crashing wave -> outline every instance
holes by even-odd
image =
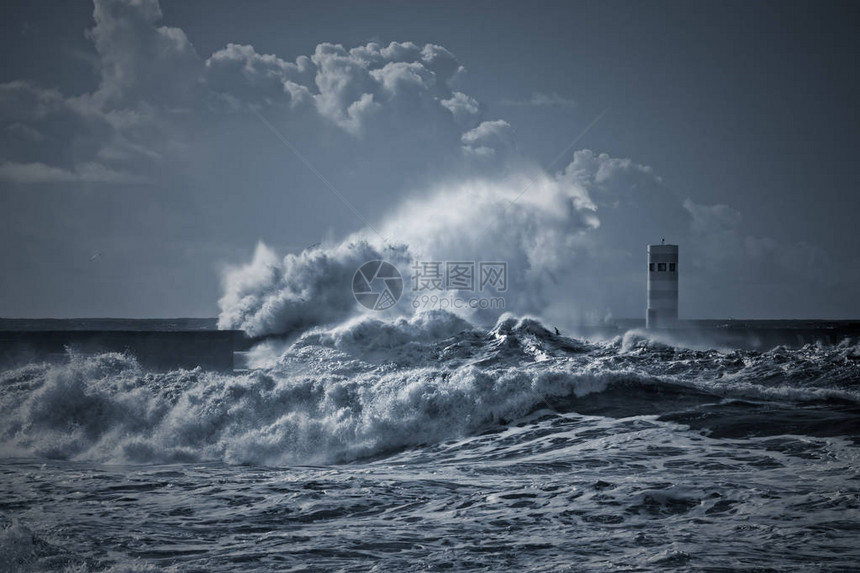
[[[860,377],[857,346],[778,348],[768,353],[701,351],[654,344],[645,339],[591,342],[558,336],[534,319],[503,315],[492,329],[477,327],[450,313],[438,311],[387,322],[368,318],[357,319],[330,329],[315,328],[299,336],[270,367],[231,375],[194,369],[156,374],[142,370],[133,357],[120,354],[71,356],[67,364],[35,364],[0,374],[0,405],[6,414],[0,423],[4,454],[121,462],[219,460],[231,463],[284,464],[344,461],[471,435],[541,410],[622,415],[669,413],[680,407],[731,399],[772,400],[860,402],[855,383]]]

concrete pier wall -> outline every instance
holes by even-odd
[[[233,358],[234,346],[240,345],[244,335],[241,331],[223,331],[213,330],[179,331],[57,330],[53,331],[0,331],[0,366],[4,367],[39,360],[61,359],[66,354],[66,348],[85,354],[104,352],[128,352],[134,355],[143,367],[150,370],[162,371],[180,368],[191,369],[199,366],[207,370],[228,371],[233,370]]]
[[[631,331],[673,344],[695,347],[745,350],[766,351],[778,346],[797,348],[807,344],[838,344],[847,339],[860,344],[860,321],[850,321],[732,320],[727,321],[711,320],[678,320],[673,327],[646,331],[645,320],[630,319],[603,326],[583,326],[573,331],[571,335],[609,339]]]

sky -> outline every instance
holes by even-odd
[[[860,239],[858,233],[860,54],[859,15],[848,2],[405,2],[118,0],[37,3],[11,0],[0,6],[0,317],[115,317],[228,316],[225,325],[247,326],[247,317],[311,316],[296,304],[336,307],[323,293],[370,255],[400,244],[410,252],[400,261],[505,258],[513,276],[509,310],[576,321],[644,317],[646,245],[665,239],[680,246],[680,313],[682,318],[860,318]],[[349,249],[361,236],[377,245],[368,251]],[[332,275],[313,270],[343,264]]]

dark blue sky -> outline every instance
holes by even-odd
[[[467,180],[493,181],[535,171],[587,193],[601,226],[586,231],[568,221],[569,238],[545,246],[559,255],[574,249],[552,292],[553,304],[574,306],[578,315],[642,316],[644,305],[644,245],[664,237],[682,246],[681,316],[690,317],[860,317],[860,242],[857,231],[860,136],[856,102],[860,100],[858,11],[848,2],[248,2],[174,1],[126,3],[104,0],[96,26],[92,4],[5,2],[2,9],[0,89],[0,316],[211,316],[217,314],[221,269],[246,260],[260,239],[284,255],[323,240],[336,242],[364,223],[265,128],[251,110],[261,112],[372,224],[385,226],[405,199],[422,199]],[[379,45],[347,59],[317,48],[325,42],[351,48]],[[363,76],[349,66],[374,68],[400,62],[405,67]],[[561,158],[559,154],[603,111],[605,115]],[[446,55],[417,55],[426,44],[443,47]],[[531,250],[523,264],[532,270],[539,264]],[[416,46],[385,52],[391,41]],[[305,68],[296,58],[318,54]]]

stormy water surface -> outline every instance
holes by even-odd
[[[204,371],[146,372],[126,355],[70,356],[66,364],[35,363],[3,372],[0,381],[2,460],[0,563],[6,571],[232,570],[580,570],[585,569],[846,570],[860,562],[860,487],[857,440],[860,433],[860,349],[853,343],[751,352],[687,348],[662,344],[633,333],[603,343],[556,335],[535,320],[505,315],[491,328],[482,328],[442,311],[386,322],[364,317],[330,328],[312,328],[252,370],[227,375]]]

